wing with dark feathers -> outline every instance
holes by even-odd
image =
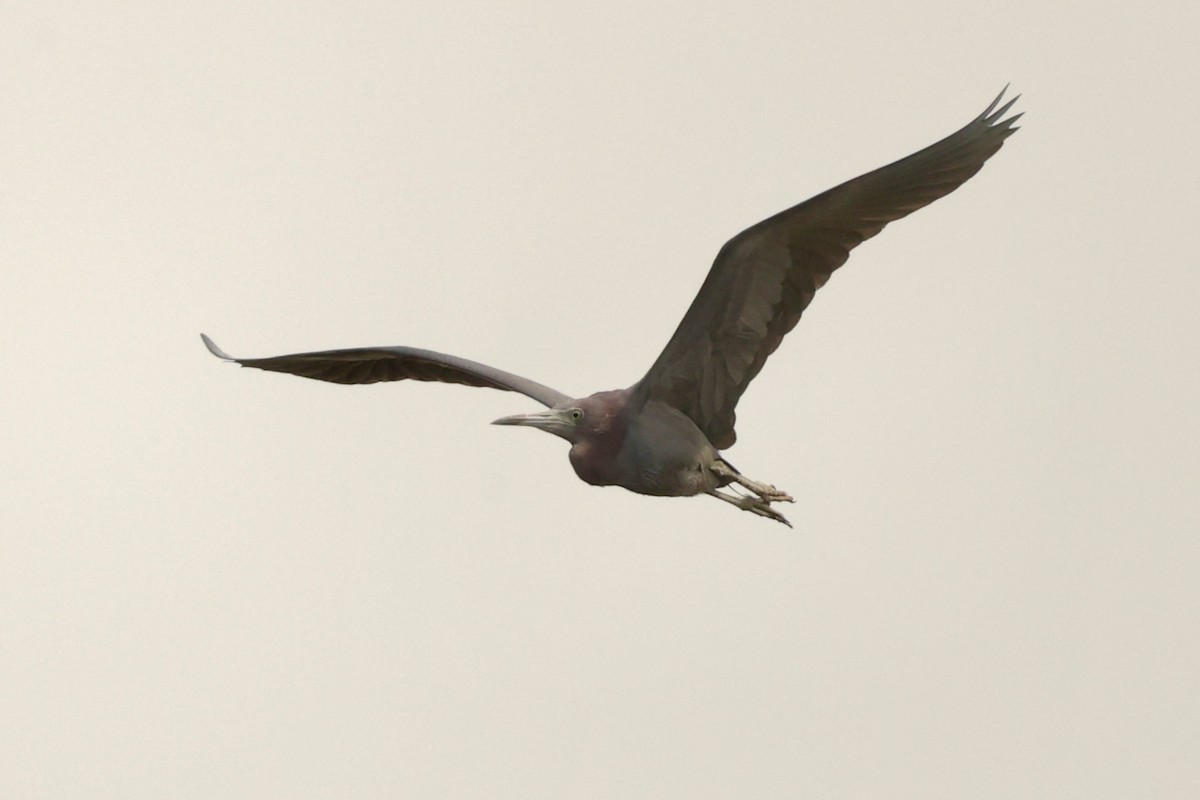
[[[343,384],[366,384],[379,382],[409,380],[450,383],[490,388],[521,393],[549,407],[570,400],[568,396],[536,382],[489,366],[458,357],[420,349],[400,346],[347,349],[285,355],[267,358],[247,359],[234,358],[223,351],[206,334],[200,334],[204,344],[218,358],[258,369],[292,374],[313,379]]]
[[[722,247],[701,289],[664,350],[634,390],[636,399],[663,401],[685,412],[717,448],[729,448],[735,441],[735,407],[743,392],[835,269],[843,264],[853,248],[881,231],[887,225],[951,192],[975,174],[1017,128],[1013,126],[1021,114],[1002,119],[1017,98],[999,107],[1003,91],[981,115],[954,134],[910,156],[842,184],[741,232]]]

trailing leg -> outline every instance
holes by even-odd
[[[726,483],[732,482],[740,485],[759,497],[763,501],[767,503],[776,502],[795,502],[793,498],[787,493],[779,490],[772,485],[752,480],[744,476],[729,464],[718,458],[714,460],[711,466],[712,471],[720,477],[726,479]]]
[[[791,523],[781,514],[773,509],[767,502],[755,497],[728,492],[724,492],[718,489],[711,489],[708,493],[743,510],[771,519],[786,525],[791,528]]]

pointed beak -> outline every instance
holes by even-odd
[[[562,410],[556,409],[548,409],[544,411],[525,414],[519,414],[507,416],[495,420],[490,424],[497,425],[510,425],[527,426],[552,431],[561,429],[564,423]]]

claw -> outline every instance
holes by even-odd
[[[769,502],[757,497],[728,493],[713,488],[709,493],[716,497],[741,509],[781,523],[791,528],[791,523],[781,514],[770,507]]]

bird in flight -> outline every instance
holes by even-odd
[[[462,384],[521,393],[546,406],[546,410],[503,417],[492,424],[529,426],[553,434],[570,442],[569,460],[580,479],[596,486],[616,485],[637,493],[658,496],[710,495],[759,516],[791,525],[771,504],[794,501],[788,493],[742,475],[721,453],[735,443],[735,410],[738,400],[834,270],[846,261],[851,250],[893,222],[953,191],[978,172],[1014,131],[1021,113],[1005,118],[1017,97],[1000,106],[1003,90],[984,112],[955,133],[907,157],[843,183],[759,223],[733,237],[719,251],[705,281],[670,340],[644,376],[630,387],[574,398],[529,379],[456,356],[405,346],[355,348],[256,358],[233,358],[202,333],[203,344],[218,358],[254,368],[344,384],[412,380]]]

